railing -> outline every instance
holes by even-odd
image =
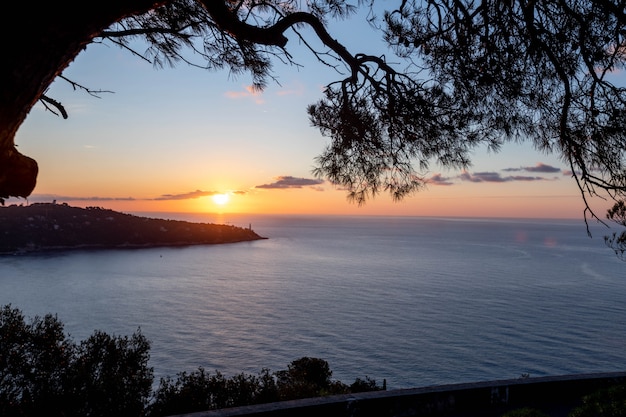
[[[553,417],[566,417],[570,410],[579,405],[582,397],[604,387],[626,383],[626,371],[616,373],[586,374],[554,377],[541,377],[436,386],[411,389],[380,391],[305,399],[223,409],[182,415],[178,417],[282,417],[289,416],[306,417],[310,416],[333,417],[406,417],[410,416],[431,417],[499,417],[507,411],[518,408],[527,407],[538,409]]]

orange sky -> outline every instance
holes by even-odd
[[[209,196],[186,198],[182,196],[161,200],[96,197],[74,200],[55,195],[35,195],[33,201],[51,201],[58,198],[57,202],[65,202],[78,206],[98,206],[125,212],[177,212],[228,213],[297,214],[427,216],[458,217],[510,217],[533,218],[574,218],[583,219],[584,206],[581,198],[572,187],[565,187],[551,195],[546,195],[544,190],[538,189],[525,191],[534,194],[516,193],[514,186],[507,189],[500,184],[472,184],[463,186],[431,187],[400,202],[391,201],[389,197],[382,195],[361,206],[347,201],[345,192],[328,186],[314,189],[309,188],[250,190],[246,192],[228,193],[228,203],[218,204]],[[595,208],[600,216],[604,215],[609,203],[598,201]]]

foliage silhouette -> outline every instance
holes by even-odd
[[[87,339],[77,344],[65,334],[62,322],[55,316],[36,317],[28,322],[19,309],[6,305],[0,311],[0,413],[3,417],[54,416],[136,417],[141,415],[162,416],[214,409],[341,393],[382,390],[373,379],[366,378],[366,384],[359,378],[350,386],[330,379],[332,374],[325,360],[305,357],[292,362],[286,370],[273,373],[264,368],[258,375],[238,374],[229,378],[218,372],[211,374],[200,368],[192,373],[181,372],[176,378],[164,377],[156,390],[152,391],[153,369],[148,366],[150,343],[138,330],[130,337],[112,336],[97,330]]]
[[[626,385],[619,385],[612,387],[603,389],[586,396],[582,400],[582,404],[571,412],[569,417],[622,417],[626,416]]]
[[[63,324],[54,316],[36,317],[27,322],[21,312],[7,304],[0,311],[0,415],[5,416],[139,416],[147,404],[153,379],[153,371],[148,365],[150,344],[139,330],[130,337],[114,337],[101,332],[96,332],[86,340],[77,344],[64,334]]]
[[[505,413],[501,417],[551,417],[544,412],[540,410],[528,407],[524,407],[526,408],[515,409]]]
[[[164,416],[176,413],[184,413],[228,407],[248,405],[340,394],[385,390],[385,384],[379,386],[376,381],[367,377],[363,379],[357,378],[353,384],[349,386],[339,381],[331,379],[332,373],[327,362],[318,358],[305,357],[292,361],[287,369],[272,373],[267,369],[263,369],[257,376],[242,373],[226,379],[219,371],[212,375],[202,368],[190,373],[180,373],[176,379],[163,378],[154,396],[154,400],[148,408],[148,416]]]
[[[616,255],[623,260],[626,260],[626,229],[620,233],[615,232],[611,235],[605,236],[605,243],[612,249],[613,249]],[[621,200],[612,205],[614,206],[607,211],[607,219],[611,220],[617,224],[626,227],[626,206],[625,201]]]

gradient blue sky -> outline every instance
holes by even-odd
[[[362,207],[347,202],[345,192],[311,176],[315,158],[327,143],[317,130],[310,127],[305,107],[318,100],[325,84],[340,78],[335,71],[320,63],[292,36],[287,48],[302,67],[289,66],[276,61],[275,72],[281,85],[271,83],[263,93],[252,93],[247,73],[234,78],[225,71],[212,72],[180,64],[176,68],[156,69],[150,64],[111,44],[91,44],[63,74],[88,88],[112,91],[97,98],[73,89],[67,82],[58,79],[47,94],[65,104],[70,116],[67,121],[55,116],[38,103],[18,133],[16,142],[22,152],[37,159],[40,166],[39,183],[29,201],[60,201],[79,206],[100,206],[128,212],[151,211],[450,216],[582,218],[584,207],[577,187],[566,166],[553,155],[540,154],[528,144],[511,144],[495,155],[479,149],[475,153],[473,166],[466,171],[449,171],[433,164],[426,175],[433,180],[428,188],[397,204],[384,194]],[[334,23],[329,30],[352,51],[389,55],[379,37],[359,16],[348,21]],[[219,206],[210,197],[216,193],[229,195],[229,202]],[[601,216],[610,203],[598,200],[593,205]]]

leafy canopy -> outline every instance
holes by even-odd
[[[360,204],[383,190],[398,200],[427,184],[426,173],[433,162],[446,167],[466,167],[471,163],[470,152],[481,144],[495,151],[506,141],[529,141],[540,151],[555,153],[569,166],[585,200],[600,193],[622,199],[625,190],[624,151],[626,147],[626,93],[613,75],[625,66],[624,42],[626,18],[623,2],[566,0],[552,1],[403,0],[392,4],[372,1],[353,4],[345,0],[287,1],[263,1],[247,0],[219,2],[181,0],[169,2],[145,14],[128,17],[100,35],[129,49],[133,38],[141,35],[151,45],[144,57],[161,66],[181,61],[211,69],[228,68],[235,73],[250,71],[255,88],[262,89],[272,77],[273,60],[296,64],[287,50],[287,34],[296,35],[321,60],[346,75],[327,86],[322,100],[308,107],[311,123],[332,141],[316,160],[315,174],[349,190],[349,197]],[[379,29],[394,57],[349,52],[325,30],[326,19],[348,17],[358,7],[368,8],[372,29]],[[305,24],[311,27],[327,49],[314,50],[299,31]],[[201,63],[191,61],[189,56],[202,57]],[[185,54],[188,46],[195,54]]]
[[[606,191],[614,197],[622,197],[625,189],[624,152],[626,141],[626,90],[614,83],[613,73],[624,67],[624,40],[626,17],[623,6],[607,1],[402,1],[397,9],[385,11],[382,19],[385,38],[396,54],[405,60],[406,66],[397,73],[378,60],[368,59],[369,72],[362,66],[348,78],[330,86],[323,101],[309,109],[312,121],[334,141],[320,158],[318,172],[349,188],[359,203],[382,188],[398,199],[426,183],[422,173],[434,159],[443,166],[464,167],[470,162],[469,152],[480,143],[496,150],[506,141],[530,141],[538,150],[556,153],[568,164],[585,198]]]

